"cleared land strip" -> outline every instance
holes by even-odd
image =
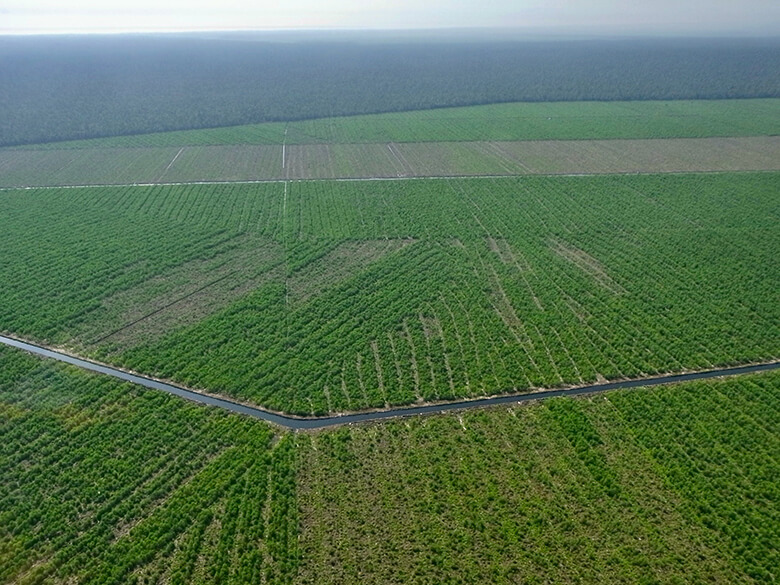
[[[313,418],[292,417],[197,392],[94,362],[12,338],[0,336],[0,343],[95,372],[104,374],[149,388],[166,392],[190,400],[256,418],[295,430],[312,430],[353,423],[361,423],[408,416],[439,413],[507,404],[514,404],[564,396],[573,396],[591,394],[612,390],[654,386],[703,379],[752,373],[780,368],[780,361],[678,374],[671,374],[638,379],[626,380],[568,388],[520,394],[508,394],[479,399],[453,401],[414,407],[402,407],[383,410]]]
[[[432,142],[379,144],[257,145],[172,148],[110,148],[78,150],[0,151],[0,188],[84,185],[165,184],[323,179],[354,179],[537,175],[658,173],[780,170],[780,136],[756,136],[752,137],[619,140],[569,140],[502,142]]]

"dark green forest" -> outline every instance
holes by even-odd
[[[225,36],[213,39],[171,35],[153,36],[0,38],[0,146],[170,130],[225,126],[252,123],[514,101],[638,100],[659,99],[712,99],[780,96],[780,39],[704,39],[551,41],[414,39],[402,44],[389,35],[374,37],[345,34],[339,37]]]

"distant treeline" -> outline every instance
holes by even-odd
[[[179,36],[126,36],[118,37],[40,37],[0,39],[0,145],[4,145],[333,116],[512,101],[624,100],[780,97],[780,40],[699,40],[484,41],[397,41],[345,36],[343,40],[299,38],[293,42],[267,36],[207,38]]]

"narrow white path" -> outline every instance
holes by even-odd
[[[185,148],[186,147],[183,147],[179,149],[179,150],[158,178],[158,181],[161,181],[162,179],[182,153]]]
[[[261,184],[279,184],[293,182],[370,182],[393,181],[460,180],[506,179],[519,178],[546,177],[581,177],[604,176],[652,176],[663,175],[680,176],[730,174],[776,174],[778,170],[744,170],[710,171],[694,170],[696,171],[642,172],[585,173],[508,174],[464,175],[446,175],[403,177],[387,176],[296,179],[271,179],[249,180],[157,182],[76,184],[33,186],[0,187],[0,192],[36,190],[127,187],[176,186],[200,185]]]
[[[282,148],[282,169],[286,169],[286,143],[288,131],[288,125],[285,126],[285,127],[283,143]]]

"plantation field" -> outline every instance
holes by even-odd
[[[41,338],[61,343],[75,336],[91,341],[109,334],[155,310],[154,326],[171,317],[159,309],[167,308],[187,321],[195,315],[201,314],[251,290],[284,261],[283,247],[274,239],[280,219],[283,189],[282,185],[226,186],[153,187],[5,192],[2,198],[4,241],[10,246],[1,261],[5,283],[14,283],[2,289],[8,302],[2,313],[6,330],[28,331]],[[97,320],[84,317],[99,313]],[[36,233],[40,236],[34,242],[29,238]],[[181,301],[186,301],[186,310],[181,310]],[[137,324],[148,328],[153,324]]]
[[[478,176],[510,176],[540,174],[580,174],[743,171],[780,170],[780,136],[726,138],[496,142],[444,142],[372,144],[330,144],[282,146],[214,146],[171,148],[22,151],[0,151],[0,186],[11,187],[73,185],[139,184],[319,179]]]
[[[606,140],[499,142],[472,142],[310,145],[287,147],[287,178],[304,179],[396,177],[481,176],[544,174],[581,174],[737,171],[742,170],[780,170],[780,137],[745,137],[741,138]]]
[[[752,377],[610,393],[589,399],[558,399],[535,405],[393,422],[373,426],[351,428],[299,438],[300,583],[773,583],[777,579],[780,557],[775,544],[780,536],[780,495],[777,454],[780,447],[780,376],[774,373]]]
[[[687,138],[733,136],[768,136],[780,134],[780,99],[731,99],[727,100],[625,101],[598,102],[594,101],[523,103],[511,103],[317,119],[285,123],[270,123],[199,130],[179,131],[32,145],[0,150],[124,148],[257,144],[317,144],[467,141],[503,141],[599,139]]]
[[[439,400],[772,359],[780,357],[780,331],[777,215],[780,173],[567,177],[165,186],[4,191],[0,199],[0,281],[0,331],[61,346],[135,370],[284,411],[315,414]]]
[[[172,147],[166,148],[99,149],[36,151],[0,151],[0,186],[57,185],[116,183],[150,182],[158,180],[164,175],[167,165],[176,155],[179,149]]]
[[[26,150],[0,150],[0,186],[8,187],[106,184],[163,183],[202,181],[228,181],[283,178],[282,146],[243,146],[168,147],[65,150],[30,151]]]
[[[0,80],[0,143],[0,406],[0,585],[487,584],[773,584],[780,580],[780,68],[778,39],[542,40],[425,33],[277,33],[0,39]],[[19,344],[62,363],[5,346],[11,336],[41,347]]]
[[[0,582],[21,584],[78,582],[84,584],[153,583],[218,583],[289,582],[296,569],[297,512],[292,437],[275,437],[268,426],[220,411],[195,406],[185,401],[38,359],[8,348],[0,349]]]
[[[773,583],[778,565],[778,460],[780,375],[776,372],[663,387],[612,392],[587,399],[559,399],[541,403],[293,435],[260,423],[0,346],[0,582],[26,584],[49,582],[174,584],[193,583],[507,583],[522,582]]]

